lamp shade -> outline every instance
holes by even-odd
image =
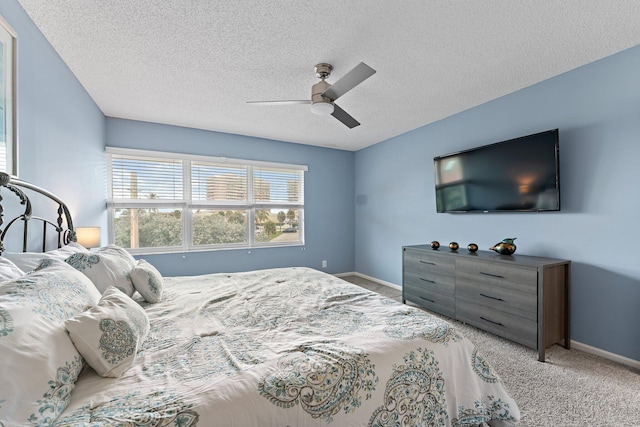
[[[101,227],[77,227],[75,230],[78,243],[88,249],[91,248],[99,247],[101,243]]]

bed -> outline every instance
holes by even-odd
[[[2,196],[12,193],[22,198],[25,188],[52,196],[57,206],[58,217],[50,222],[55,247],[37,254],[26,250],[10,253],[3,248],[8,224],[28,225],[35,216],[30,213],[15,222],[3,221],[0,266],[0,382],[0,426],[340,426],[516,426],[520,416],[516,402],[507,393],[496,373],[474,346],[454,326],[419,309],[406,306],[328,274],[302,267],[178,277],[162,277],[156,268],[113,245],[90,252],[76,244],[73,224],[66,206],[47,191],[1,174]]]

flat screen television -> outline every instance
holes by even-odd
[[[436,204],[437,212],[527,212],[560,211],[559,138],[558,129],[555,129],[434,158]]]

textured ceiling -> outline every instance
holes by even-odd
[[[538,0],[534,1],[490,0],[324,1],[100,0],[18,0],[106,116],[155,122],[356,151],[622,50],[640,44],[640,2],[636,0]],[[334,66],[331,83],[362,61],[378,72],[336,102],[362,124],[351,130],[330,116],[312,115],[309,105],[267,106],[248,105],[249,100],[309,99],[311,86],[318,81],[314,73],[314,64],[326,61]]]

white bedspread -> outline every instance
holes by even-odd
[[[471,343],[451,325],[414,308],[405,306],[329,275],[307,268],[290,268],[231,274],[168,278],[163,299],[158,304],[147,304],[138,299],[149,315],[152,330],[137,356],[135,365],[119,379],[101,378],[89,367],[85,368],[72,395],[71,404],[57,420],[55,426],[282,426],[470,426],[486,422],[493,425],[514,425],[520,417],[517,405],[502,387],[500,380]]]

